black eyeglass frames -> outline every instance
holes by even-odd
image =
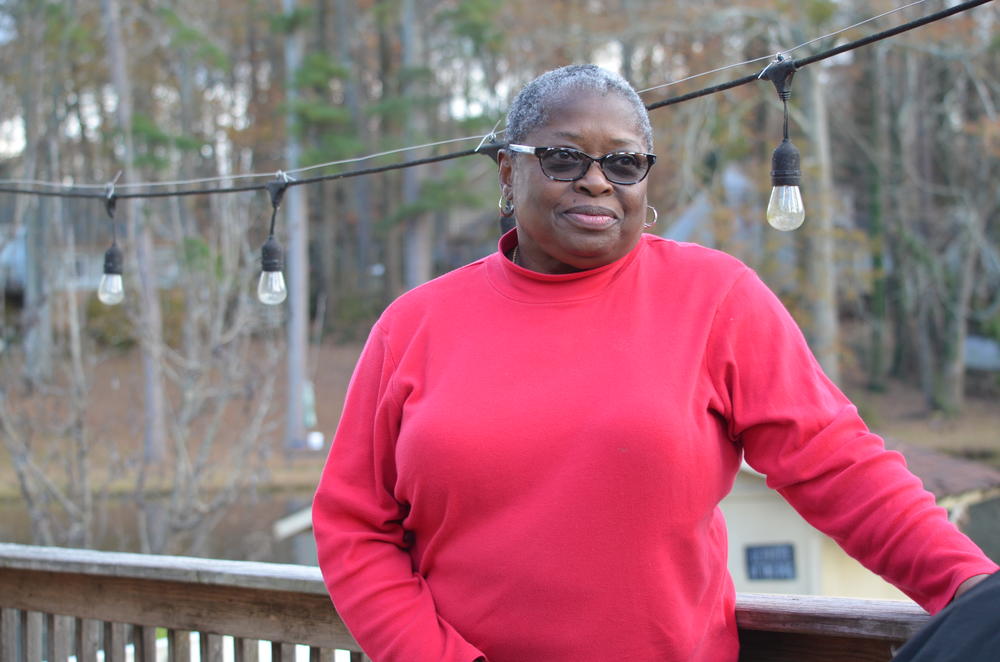
[[[656,159],[655,154],[622,151],[609,153],[596,158],[576,149],[565,147],[530,146],[510,143],[506,146],[508,150],[521,153],[534,154],[538,159],[543,174],[550,179],[557,181],[570,182],[583,178],[593,162],[597,163],[608,180],[614,184],[625,185],[636,184],[645,178]]]

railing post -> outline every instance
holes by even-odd
[[[43,642],[43,614],[33,611],[25,612],[23,621],[24,633],[24,659],[28,662],[40,662],[44,659]]]
[[[50,653],[49,662],[67,662],[68,660],[72,643],[73,619],[70,617],[47,614],[48,634],[48,652]]]
[[[135,656],[135,662],[157,662],[157,655],[156,628],[151,626],[133,626],[133,641]]]
[[[234,641],[235,662],[258,662],[259,652],[259,644],[258,640],[242,638],[236,638]]]
[[[104,625],[104,640],[105,662],[125,662],[126,642],[126,626],[121,623],[116,623],[106,622]]]
[[[101,629],[100,622],[92,619],[77,619],[76,624],[76,646],[77,662],[97,662],[97,653],[101,645]]]
[[[272,662],[295,662],[295,646],[292,644],[281,642],[272,642]]]
[[[199,632],[200,655],[201,662],[223,662],[223,644],[221,635],[200,633]]]
[[[18,623],[18,611],[10,608],[2,608],[0,611],[0,659],[7,660],[16,660],[19,630]]]
[[[329,649],[314,647],[310,647],[310,662],[335,662],[335,651]]]
[[[168,662],[190,662],[190,653],[191,649],[190,636],[190,632],[185,630],[178,630],[170,629],[168,632],[167,644],[168,642]]]

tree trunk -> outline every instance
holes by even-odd
[[[127,204],[117,206],[126,214],[130,238],[136,242],[135,251],[127,251],[129,269],[138,276],[139,338],[142,352],[144,407],[144,458],[148,461],[160,461],[165,455],[165,403],[162,358],[163,353],[161,308],[158,296],[158,286],[152,237],[149,226],[140,216],[140,209],[135,199],[127,199]],[[134,182],[133,167],[135,155],[132,134],[132,100],[131,83],[126,64],[130,61],[124,48],[118,0],[101,0],[101,8],[106,28],[108,62],[117,99],[117,120],[124,139],[124,161],[120,183]]]
[[[985,219],[990,212],[992,194],[980,199],[977,191],[990,188],[989,166],[985,163],[977,164],[967,156],[976,152],[964,142],[974,138],[967,134],[948,138],[957,143],[955,152],[944,155],[944,170],[957,199],[965,201],[952,203],[953,213],[959,231],[955,239],[955,260],[944,258],[942,268],[946,273],[943,279],[946,292],[943,308],[942,357],[938,396],[938,406],[947,413],[956,415],[964,407],[965,391],[965,345],[981,244],[987,240]],[[960,127],[973,126],[978,118],[968,103],[953,103],[949,109],[960,116]],[[956,85],[956,99],[977,98],[972,92],[970,76],[963,76]],[[989,103],[984,103],[984,115],[995,122],[997,115]],[[962,189],[967,186],[973,193],[962,195]],[[979,185],[978,178],[986,185]]]
[[[356,20],[354,3],[344,0],[336,0],[335,26],[338,62],[348,73],[344,81],[344,102],[350,114],[356,136],[362,144],[371,144],[367,123],[369,119],[363,111],[359,79],[361,74],[353,54],[356,31]],[[371,295],[370,278],[370,269],[372,257],[372,230],[374,218],[371,199],[371,177],[359,177],[351,180],[348,189],[346,212],[356,220],[357,236],[356,253],[358,286],[361,296]]]
[[[432,223],[428,213],[420,213],[403,220],[406,225],[404,252],[404,285],[406,289],[411,289],[433,278],[433,250]],[[423,39],[415,0],[402,0],[401,56],[403,65],[401,74],[404,78],[403,98],[412,99],[420,94],[419,88],[414,82],[414,71],[422,64]],[[403,206],[411,205],[419,199],[421,170],[413,167],[403,169]],[[422,132],[424,125],[423,108],[411,107],[405,116],[404,139],[407,144],[414,144]]]
[[[978,224],[976,218],[967,218],[966,227],[958,241],[960,241],[958,272],[955,276],[955,288],[949,292],[949,301],[945,303],[945,313],[944,344],[937,400],[938,408],[949,414],[956,414],[961,411],[964,405],[965,375],[965,349],[968,319],[979,252],[974,237],[983,235],[973,231],[972,226]],[[970,209],[961,211],[971,217],[976,213]]]
[[[811,258],[808,263],[811,289],[814,293],[812,341],[814,352],[827,375],[835,382],[839,382],[838,339],[839,319],[837,309],[834,220],[835,201],[829,127],[825,91],[825,74],[821,71],[817,71],[810,77],[814,124],[813,129],[819,167],[817,199],[812,207],[809,238]]]
[[[903,318],[897,341],[912,346],[920,387],[928,408],[935,409],[935,376],[937,372],[937,362],[932,335],[933,317],[928,299],[932,292],[933,285],[917,252],[918,230],[927,212],[922,192],[913,190],[913,183],[905,180],[897,188],[897,205],[899,209],[900,248],[897,266],[901,273],[901,281],[905,282],[902,309]],[[904,171],[921,171],[920,119],[923,106],[923,72],[919,54],[909,52],[904,55],[902,97],[905,101],[897,110],[900,129],[900,163]]]
[[[890,125],[887,82],[887,49],[882,45],[875,45],[873,70],[869,73],[874,83],[870,88],[874,90],[875,112],[874,140],[875,150],[874,164],[871,180],[872,188],[870,244],[871,242],[873,276],[870,321],[871,333],[867,372],[868,388],[875,391],[884,391],[886,386],[886,332],[888,308],[887,292],[888,280],[886,272],[886,228],[891,204],[889,195],[891,155],[889,145]]]
[[[285,270],[288,277],[288,306],[287,409],[286,414],[285,445],[286,449],[304,445],[305,437],[303,396],[304,398],[308,344],[308,273],[308,226],[307,191],[303,189],[286,191],[284,202],[289,241],[286,253]],[[302,30],[296,27],[285,39],[286,131],[285,161],[287,170],[298,168],[300,149],[295,111],[297,96],[295,80],[302,56]],[[286,15],[294,14],[297,0],[283,0],[283,7]]]
[[[48,259],[46,231],[48,225],[45,221],[50,201],[44,198],[32,201],[29,196],[17,196],[15,204],[15,224],[26,222],[26,266],[23,315],[26,357],[24,375],[29,385],[36,386],[49,380],[52,373],[52,329]],[[24,179],[34,179],[38,171],[39,154],[42,150],[39,133],[40,84],[43,78],[44,17],[34,15],[36,11],[25,10],[22,27],[36,46],[25,51],[22,65],[28,73],[22,93],[23,119],[25,130]]]
[[[195,132],[194,111],[195,97],[190,53],[186,50],[181,50],[176,65],[176,72],[179,94],[179,124],[182,135],[186,138],[192,137]],[[185,315],[182,331],[184,353],[189,359],[195,355],[197,342],[197,316],[195,312],[205,305],[196,294],[200,289],[199,284],[191,282],[190,276],[181,281],[185,293],[184,300]],[[182,259],[187,259],[184,248],[184,243],[187,238],[196,236],[187,206],[189,198],[177,196],[169,199],[170,212],[173,219],[175,244],[181,248]],[[192,176],[194,169],[194,160],[189,150],[184,150],[179,155],[179,179]],[[198,279],[203,278],[204,274],[193,276]]]

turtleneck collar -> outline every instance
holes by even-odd
[[[517,234],[514,228],[502,236],[498,243],[498,251],[486,258],[487,274],[491,285],[503,295],[512,299],[529,303],[547,303],[576,301],[597,296],[629,268],[648,242],[642,236],[633,249],[617,260],[601,267],[567,274],[545,274],[526,269],[514,264],[507,256],[517,244]]]

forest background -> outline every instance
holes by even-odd
[[[272,207],[265,191],[119,200],[113,221],[101,200],[0,193],[0,268],[5,294],[0,312],[0,511],[0,540],[257,559],[268,555],[272,514],[260,505],[275,491],[309,492],[325,452],[308,441],[329,440],[359,346],[382,307],[405,290],[495,249],[498,231],[496,164],[475,154],[456,160],[290,188],[277,219],[293,296],[283,307],[262,306],[253,296]],[[0,0],[0,179],[103,185],[121,172],[117,192],[136,182],[219,178],[203,188],[266,182],[282,171],[455,138],[468,139],[292,175],[328,174],[475,147],[500,122],[513,92],[541,71],[573,62],[595,62],[625,75],[649,103],[761,70],[769,56],[901,5],[897,2],[852,0],[656,2],[641,0],[219,0],[69,0]],[[790,134],[802,153],[806,225],[795,233],[778,233],[764,224],[771,152],[781,139],[782,105],[767,81],[651,112],[658,159],[648,191],[661,219],[654,232],[727,250],[754,266],[792,310],[825,368],[854,398],[875,430],[998,463],[998,371],[967,359],[969,338],[988,350],[1000,337],[1000,44],[997,6],[987,5],[806,68],[793,81]],[[114,227],[125,256],[126,302],[105,308],[93,294]],[[799,58],[955,4],[931,0],[792,52]],[[749,60],[758,61],[684,82],[688,76]],[[241,541],[216,549],[223,525]],[[243,173],[273,173],[253,180],[239,179]]]

